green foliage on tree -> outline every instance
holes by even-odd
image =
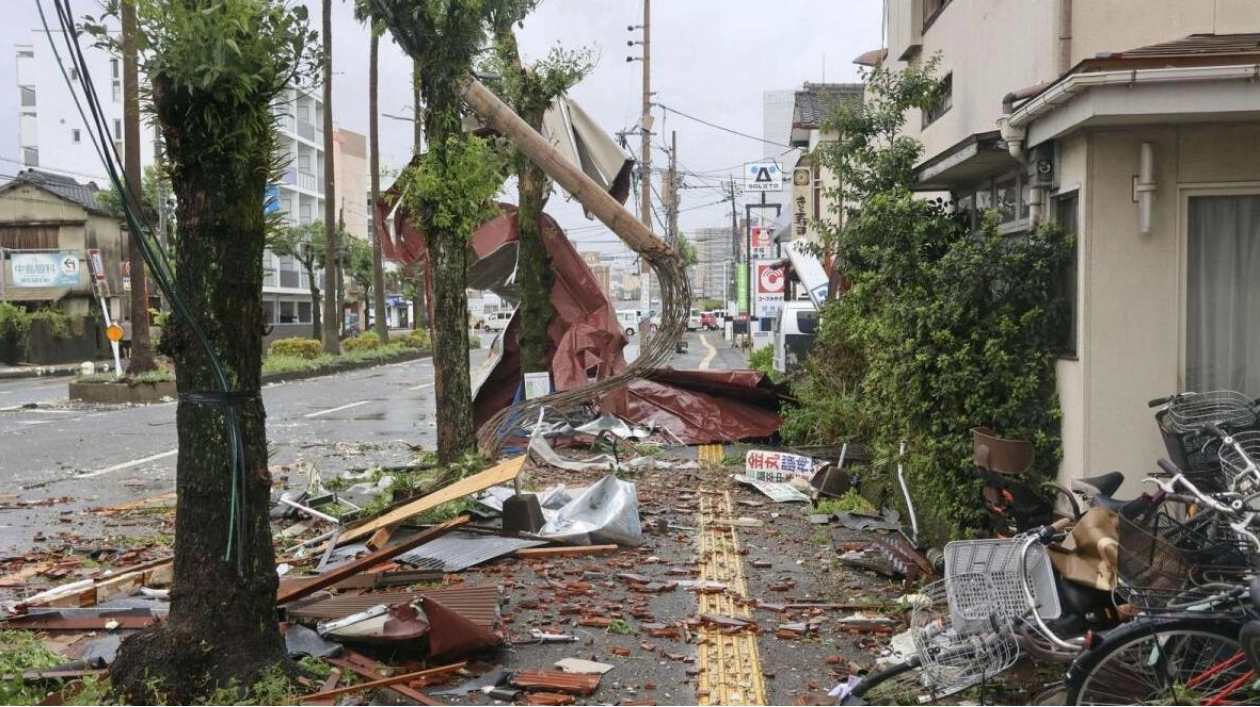
[[[969,533],[983,524],[984,514],[978,480],[972,471],[971,427],[992,426],[1002,437],[1031,439],[1037,447],[1033,478],[1053,478],[1060,458],[1060,418],[1053,371],[1064,312],[1058,287],[1071,242],[1052,226],[1016,236],[1000,233],[991,214],[977,231],[945,201],[921,199],[914,192],[914,167],[921,158],[922,146],[900,133],[907,111],[930,104],[939,90],[931,63],[896,73],[876,69],[867,77],[867,101],[861,110],[842,110],[829,122],[840,138],[822,154],[843,185],[845,225],[818,224],[851,288],[822,309],[819,338],[796,391],[800,404],[785,415],[784,436],[795,442],[864,442],[876,450],[874,473],[863,480],[864,490],[883,502],[900,502],[893,475],[899,442],[907,441],[906,467],[917,508],[939,539]]]
[[[312,338],[322,341],[323,323],[321,293],[317,272],[322,265],[326,246],[326,229],[322,221],[317,221],[304,225],[292,225],[282,226],[268,233],[267,246],[274,254],[284,257],[291,257],[300,265],[307,276],[312,308]]]
[[[544,115],[555,99],[563,95],[586,76],[594,68],[593,51],[585,48],[575,50],[553,47],[546,57],[529,65],[522,60],[514,30],[537,5],[537,0],[500,0],[492,10],[489,22],[495,50],[486,61],[484,73],[497,78],[487,79],[487,85],[528,124],[536,131],[541,131]],[[541,235],[539,221],[551,192],[552,184],[540,167],[534,164],[518,149],[511,149],[512,170],[517,179],[518,197],[519,248],[517,281],[521,291],[519,340],[523,371],[547,371],[549,367],[547,328],[554,313],[550,298],[553,281],[550,263]]]
[[[144,169],[142,184],[141,206],[143,222],[147,224],[157,224],[159,219],[159,211],[163,197],[170,194],[169,180],[162,174],[158,166],[154,165],[147,165]],[[123,214],[121,195],[115,189],[99,190],[95,195],[97,203],[107,210],[119,216]]]
[[[685,265],[690,266],[695,266],[698,262],[698,256],[694,245],[680,232],[678,235],[675,245]]]

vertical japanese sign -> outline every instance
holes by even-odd
[[[748,315],[749,290],[748,275],[748,263],[738,263],[736,271],[736,298],[739,308],[740,314],[744,315]]]
[[[778,261],[768,260],[759,260],[755,262],[754,297],[755,317],[776,317],[782,309],[785,296],[785,281],[783,267],[776,267]]]

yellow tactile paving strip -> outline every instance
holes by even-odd
[[[751,631],[742,631],[733,635],[724,634],[718,629],[702,626],[700,629],[698,705],[767,705],[764,678],[760,662],[756,634]],[[738,602],[736,598],[747,598],[747,589],[737,533],[734,527],[717,525],[714,521],[732,517],[732,505],[729,493],[701,493],[700,501],[699,552],[701,581],[725,584],[728,590],[720,593],[698,593],[699,614],[715,614],[747,619],[752,619],[751,608]]]
[[[699,461],[704,462],[711,462],[720,463],[724,456],[723,444],[707,444],[699,446],[698,455]]]

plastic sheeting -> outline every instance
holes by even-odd
[[[637,492],[634,484],[609,475],[587,489],[558,511],[557,516],[546,523],[536,535],[572,544],[584,544],[613,543],[625,546],[638,546],[643,540],[637,504]]]

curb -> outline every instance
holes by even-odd
[[[80,370],[82,364],[58,364],[54,365],[18,367],[0,370],[0,380],[11,380],[54,377],[66,377],[76,375]],[[106,363],[94,363],[96,373],[107,372],[112,369],[112,364]]]

